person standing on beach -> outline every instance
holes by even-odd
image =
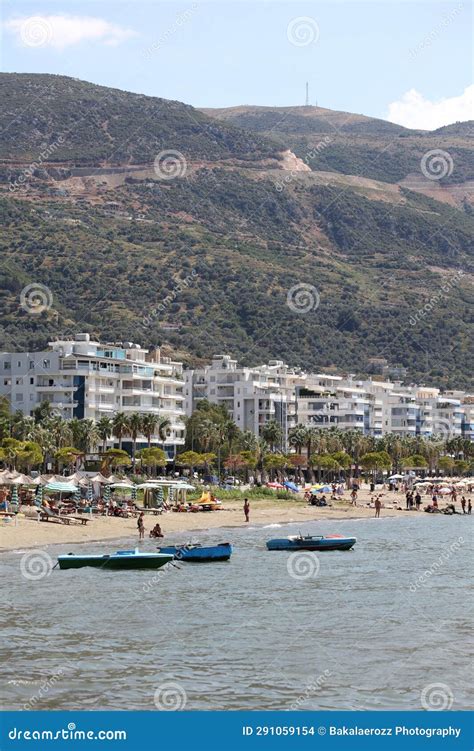
[[[466,500],[464,494],[461,498],[461,502],[462,512],[464,515],[466,512]]]
[[[245,498],[244,501],[244,507],[243,507],[245,518],[245,520],[248,524],[249,520],[249,516],[250,508],[249,502],[247,498]]]
[[[421,504],[421,496],[418,490],[415,496],[415,498],[416,510],[419,511]]]
[[[467,509],[468,507],[467,513],[469,516],[472,512],[472,503],[470,498],[469,497],[468,504]]]
[[[378,518],[380,517],[381,503],[379,496],[376,497],[374,505],[375,507],[375,517]]]
[[[144,512],[141,512],[138,517],[137,524],[139,535],[139,540],[143,540],[144,538],[145,531],[144,524]]]

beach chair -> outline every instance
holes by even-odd
[[[51,510],[46,507],[39,507],[38,511],[40,515],[40,521],[48,522],[51,521],[55,523],[59,523],[69,525],[70,523],[71,517],[62,517],[58,515],[53,513]]]

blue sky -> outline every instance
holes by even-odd
[[[3,13],[3,71],[59,73],[123,89],[182,101],[198,106],[222,107],[240,104],[291,105],[304,104],[305,82],[309,82],[311,104],[386,118],[435,117],[465,119],[466,103],[463,93],[470,84],[471,39],[469,2],[321,2],[224,2],[183,2],[100,0],[79,3],[69,0],[22,2],[5,1]],[[444,99],[443,116],[438,107]]]

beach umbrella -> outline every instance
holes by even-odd
[[[78,487],[75,492],[73,497],[73,501],[77,504],[80,502],[81,498],[81,491],[79,487]]]
[[[11,503],[13,507],[18,507],[18,486],[13,484],[12,488],[11,499]]]
[[[66,493],[68,492],[73,493],[77,490],[77,485],[69,482],[51,481],[45,487],[46,490],[51,492]]]
[[[131,489],[131,499],[132,501],[136,501],[137,497],[137,489],[135,485],[133,485],[133,487]]]
[[[447,487],[444,487],[439,490],[439,494],[451,494],[451,489]]]
[[[87,499],[89,503],[89,505],[92,503],[94,495],[93,492],[93,488],[92,483],[89,483],[87,489]]]
[[[105,502],[108,503],[110,500],[110,486],[108,483],[106,486],[105,484],[103,496]]]

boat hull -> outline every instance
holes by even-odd
[[[60,570],[83,568],[81,567],[92,567],[107,570],[127,570],[150,569],[158,569],[174,559],[172,555],[155,553],[149,554],[144,554],[129,555],[119,554],[96,556],[81,556],[71,555],[57,556]]]
[[[201,547],[199,546],[192,547],[182,546],[174,546],[160,547],[159,550],[161,553],[172,554],[178,560],[189,562],[207,562],[226,561],[230,559],[232,552],[232,547],[228,542],[214,546]]]
[[[349,538],[335,537],[308,538],[289,539],[285,538],[269,540],[266,544],[268,550],[303,551],[316,551],[318,552],[339,550],[344,551],[350,550],[358,540],[354,537]]]

